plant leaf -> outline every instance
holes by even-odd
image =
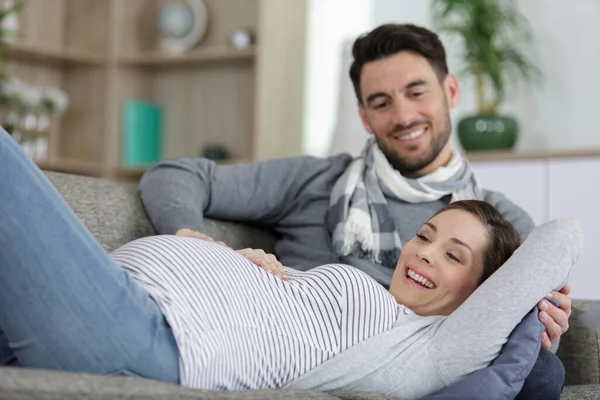
[[[519,11],[516,6],[514,0],[432,0],[431,7],[434,25],[436,30],[451,37],[459,37],[462,47],[462,57],[465,62],[464,68],[460,71],[461,75],[465,75],[473,77],[480,73],[484,75],[491,85],[497,102],[505,97],[506,85],[521,78],[527,81],[533,81],[542,74],[528,59],[526,54],[517,43],[526,44],[531,42],[533,35],[527,20]]]

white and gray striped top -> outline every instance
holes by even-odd
[[[345,265],[326,265],[304,272],[289,269],[290,281],[283,281],[255,265],[229,248],[209,242],[183,237],[163,235],[136,240],[114,251],[111,257],[128,271],[154,297],[173,330],[180,354],[180,383],[187,387],[217,390],[234,390],[276,388],[283,386],[359,342],[392,328],[397,318],[400,307],[386,290],[360,270]]]

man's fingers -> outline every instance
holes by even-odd
[[[546,332],[543,332],[542,335],[541,341],[541,345],[544,350],[550,350],[552,343],[549,338]]]
[[[565,295],[555,293],[554,291],[553,296],[554,299],[559,301],[560,307],[557,307],[545,299],[539,302],[538,306],[541,311],[545,311],[549,317],[551,319],[560,327],[560,331],[557,337],[553,336],[554,332],[549,332],[549,335],[552,341],[557,340],[560,335],[568,330],[569,326],[569,316],[571,312],[571,301],[566,295],[564,300],[563,298],[557,299],[557,297]]]
[[[559,292],[565,295],[569,295],[571,290],[571,285],[568,283],[566,283],[564,287],[559,290]]]
[[[538,314],[540,319],[546,328],[546,332],[551,342],[555,341],[559,338],[562,333],[562,329],[560,325],[555,321],[547,311],[542,311]],[[564,314],[565,313],[560,310]]]
[[[558,302],[560,309],[564,311],[568,320],[571,314],[572,301],[568,294],[570,291],[570,286],[566,289],[566,293],[562,291],[566,288],[564,287],[559,292],[553,291],[552,294],[552,298]],[[567,330],[565,328],[563,332]]]

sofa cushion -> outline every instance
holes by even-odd
[[[557,351],[557,354],[563,363],[566,371],[566,385],[600,384],[600,322],[597,318],[586,318],[586,312],[597,310],[600,306],[599,301],[573,300],[572,314],[569,319],[569,330],[561,336],[560,346]],[[600,398],[600,394],[596,397]]]
[[[426,397],[426,400],[449,400],[454,399],[459,400],[492,398],[489,394],[494,394],[493,399],[500,400],[504,399],[509,400],[514,399],[523,387],[524,381],[531,371],[538,357],[541,346],[541,338],[544,328],[538,317],[538,311],[535,307],[513,331],[498,357],[487,368],[477,371],[432,395]]]
[[[596,400],[600,399],[600,384],[592,384],[588,385],[579,385],[565,386],[560,398],[562,400]]]
[[[148,400],[202,400],[206,399],[217,400],[260,400],[264,399],[329,400],[337,399],[325,393],[306,391],[263,390],[259,391],[205,391],[189,389],[174,385],[139,378],[116,376],[103,376],[87,374],[74,374],[62,372],[5,367],[0,369],[0,398],[4,399],[67,400],[107,400],[143,399]]]
[[[145,213],[139,198],[137,185],[133,183],[114,181],[103,179],[52,172],[46,172],[46,175],[74,212],[83,222],[94,237],[98,240],[105,250],[109,252],[126,243],[135,239],[156,234]],[[264,229],[243,224],[205,219],[206,226],[210,233],[215,239],[223,241],[233,248],[238,249],[249,247],[262,249],[271,253],[274,245],[274,236]]]

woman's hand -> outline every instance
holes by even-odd
[[[281,264],[273,254],[266,253],[262,250],[258,249],[245,248],[247,249],[236,250],[237,253],[243,256],[261,268],[284,280],[288,280],[289,276]],[[176,236],[183,236],[213,242],[226,246],[225,242],[219,241],[215,241],[212,237],[197,231],[186,228],[182,228],[176,232]]]
[[[553,299],[559,302],[559,307],[557,307],[548,301],[543,300],[538,303],[538,308],[540,309],[539,316],[540,319],[545,326],[547,331],[542,334],[542,349],[549,350],[554,342],[559,339],[560,336],[568,330],[569,326],[568,320],[571,314],[571,300],[569,296],[570,290],[570,285],[566,284],[560,291],[553,291],[551,294]]]
[[[261,268],[273,274],[277,277],[283,280],[288,280],[289,276],[282,265],[273,254],[266,253],[262,250],[258,249],[245,248],[247,249],[236,250],[237,253],[243,256]]]
[[[186,228],[182,228],[175,233],[175,235],[199,239],[202,240],[209,241],[226,246],[225,242],[219,241],[215,241],[213,238],[198,231],[193,230]]]

